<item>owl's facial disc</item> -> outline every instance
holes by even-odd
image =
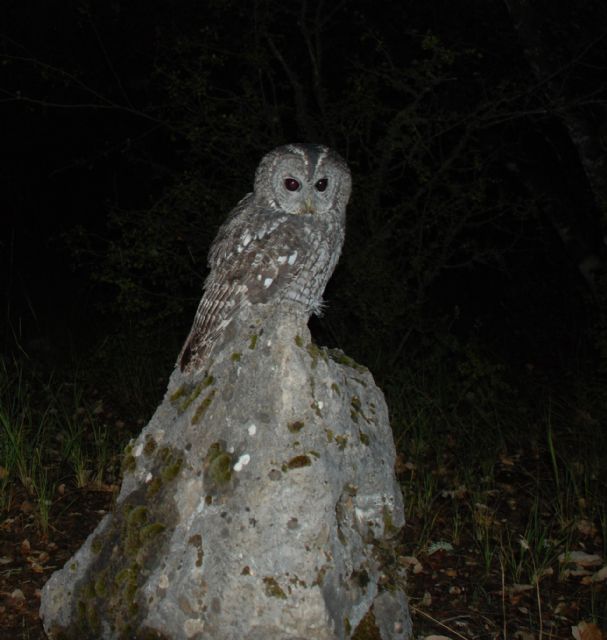
[[[350,174],[344,162],[327,148],[317,145],[295,144],[279,147],[265,156],[256,173],[255,186],[256,199],[275,210],[294,215],[322,215],[344,208],[347,203],[350,191]]]

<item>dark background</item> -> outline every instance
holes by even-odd
[[[385,387],[402,385],[403,367],[482,378],[497,370],[514,386],[531,375],[556,388],[601,375],[603,364],[606,171],[606,10],[602,2],[447,2],[212,2],[4,2],[0,32],[0,104],[3,165],[0,186],[3,349],[59,365],[78,361],[108,377],[107,361],[132,349],[155,357],[157,376],[167,373],[187,331],[200,294],[209,242],[232,206],[249,190],[258,159],[273,146],[292,141],[319,141],[336,147],[352,167],[355,188],[348,212],[348,237],[342,259],[327,293],[329,312],[311,327],[320,342],[339,347],[371,367]]]

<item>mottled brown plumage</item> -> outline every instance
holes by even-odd
[[[243,198],[220,229],[209,253],[208,262],[210,270],[192,328],[180,355],[179,364],[182,370],[187,372],[200,369],[220,336],[244,307],[260,305],[267,311],[270,304],[279,313],[281,302],[290,301],[301,305],[302,314],[320,313],[322,305],[322,294],[339,258],[345,234],[345,212],[351,189],[350,173],[343,159],[327,147],[305,144],[292,144],[279,147],[264,156],[256,171],[254,191]]]

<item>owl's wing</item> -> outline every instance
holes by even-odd
[[[252,304],[261,304],[280,299],[303,268],[310,244],[310,226],[303,218],[268,210],[253,210],[242,201],[220,230],[209,254],[210,273],[205,282],[204,294],[198,308],[192,329],[180,356],[180,366],[182,370],[199,366],[219,337],[242,308]]]

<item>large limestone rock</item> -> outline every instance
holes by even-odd
[[[370,373],[342,356],[313,346],[304,319],[287,315],[262,322],[244,319],[215,351],[208,370],[188,377],[174,371],[164,400],[143,432],[126,450],[122,488],[115,507],[62,570],[54,573],[43,589],[41,615],[49,638],[142,638],[242,640],[322,640],[350,638],[363,618],[371,609],[381,640],[405,640],[411,636],[411,622],[399,575],[393,573],[391,538],[404,523],[402,499],[393,471],[395,453],[385,402]]]

